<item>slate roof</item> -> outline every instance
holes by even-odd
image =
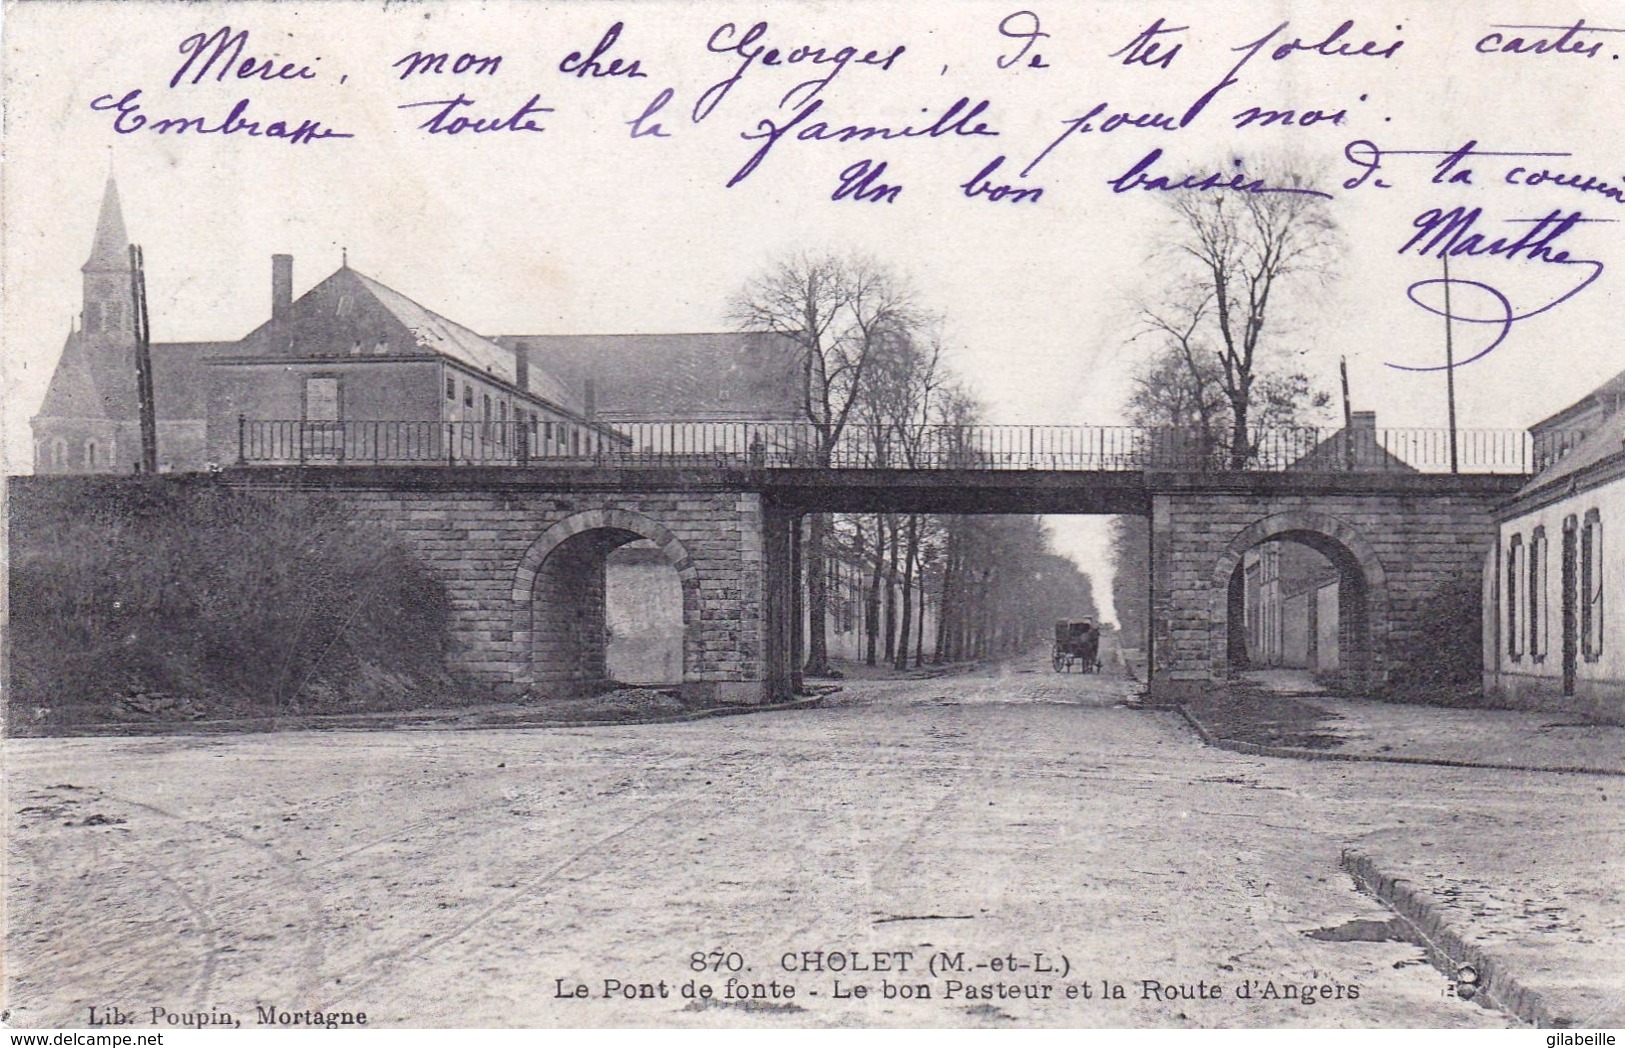
[[[427,353],[443,356],[513,385],[517,377],[515,351],[433,311],[357,270],[343,266],[294,301],[285,320],[270,319],[243,339],[235,355],[258,357],[367,357]],[[567,410],[581,411],[580,397],[571,389],[534,365],[529,370],[528,391]]]
[[[800,419],[803,415],[801,350],[793,340],[771,332],[732,332],[697,333],[497,336],[504,346],[528,345],[532,375],[539,369],[555,373],[579,392],[589,378],[593,380],[598,415],[620,421],[637,419],[752,420]]]
[[[1584,414],[1600,406],[1607,410],[1618,410],[1625,398],[1625,371],[1622,371],[1593,390],[1584,397],[1530,427],[1531,432],[1538,434],[1554,425]]]
[[[1617,459],[1625,463],[1625,409],[1606,416],[1595,430],[1571,450],[1534,477],[1518,494],[1519,498],[1569,479],[1584,470],[1604,462]]]
[[[1345,470],[1348,462],[1347,451],[1351,438],[1355,472],[1392,472],[1413,473],[1417,470],[1381,446],[1374,428],[1363,428],[1357,425],[1352,431],[1347,429],[1340,430],[1328,437],[1287,467],[1288,471],[1340,472]]]
[[[231,342],[189,342],[185,343],[155,343],[151,347],[156,415],[159,420],[203,420],[207,413],[207,381],[204,366],[208,358],[230,352],[236,344]]]
[[[456,358],[481,370],[497,374],[511,383],[514,379],[514,359],[512,351],[489,340],[466,327],[427,309],[406,296],[354,270],[340,270],[349,273],[414,335],[418,347]]]

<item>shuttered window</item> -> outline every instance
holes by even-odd
[[[1581,539],[1580,597],[1582,652],[1587,661],[1597,661],[1601,656],[1603,647],[1604,609],[1604,597],[1602,555],[1603,534],[1599,510],[1591,509],[1585,515]]]

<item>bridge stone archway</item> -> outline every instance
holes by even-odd
[[[1223,680],[1230,670],[1230,582],[1246,551],[1271,538],[1303,542],[1330,560],[1339,573],[1339,648],[1351,664],[1339,685],[1366,696],[1400,697],[1425,684],[1438,658],[1441,631],[1478,630],[1478,617],[1438,622],[1428,609],[1441,592],[1466,581],[1477,585],[1484,555],[1494,542],[1493,508],[1514,489],[1500,477],[1405,475],[1355,475],[1345,476],[1151,477],[1150,694],[1159,701],[1181,701]]]
[[[1380,692],[1386,680],[1385,643],[1389,621],[1388,582],[1378,553],[1354,526],[1332,515],[1304,509],[1272,514],[1250,525],[1232,538],[1215,564],[1210,581],[1209,639],[1214,675],[1222,680],[1233,669],[1230,656],[1233,606],[1232,584],[1247,552],[1270,540],[1302,543],[1325,557],[1339,573],[1338,610],[1339,685],[1357,694]]]
[[[347,506],[356,518],[389,530],[443,583],[448,604],[443,638],[446,667],[456,677],[508,696],[531,692],[561,697],[605,678],[606,557],[623,546],[646,543],[675,574],[682,605],[681,687],[691,699],[750,704],[784,692],[770,688],[766,596],[774,571],[784,572],[764,554],[765,515],[762,495],[733,486],[695,484],[690,473],[639,477],[559,474],[537,470],[453,470],[446,467],[337,468],[302,471],[246,471],[241,480],[258,490],[308,492],[320,485],[321,497]],[[560,658],[537,657],[544,644]]]
[[[602,508],[577,513],[549,526],[519,558],[512,595],[514,607],[513,642],[522,659],[522,683],[543,692],[568,693],[603,683],[609,678],[607,666],[606,575],[609,555],[618,548],[645,539],[677,573],[681,591],[683,634],[683,681],[695,679],[695,638],[703,619],[699,572],[687,548],[671,531],[641,513],[615,508]]]
[[[534,688],[538,644],[563,637],[567,653],[559,684],[590,680],[599,671],[590,628],[599,616],[581,583],[611,550],[642,537],[679,573],[684,606],[683,673],[685,685],[725,703],[785,698],[795,693],[801,653],[800,523],[806,514],[831,512],[1150,514],[1148,689],[1154,700],[1176,700],[1207,689],[1228,669],[1225,646],[1229,610],[1220,597],[1246,548],[1273,535],[1319,544],[1365,596],[1346,618],[1363,628],[1364,689],[1395,695],[1435,678],[1442,636],[1471,661],[1479,633],[1479,610],[1456,608],[1453,595],[1479,583],[1484,558],[1495,542],[1494,510],[1524,484],[1525,475],[1305,470],[1186,472],[1136,469],[1134,460],[1098,469],[1029,468],[1034,458],[993,459],[961,468],[834,468],[737,462],[725,455],[684,454],[662,461],[544,463],[506,466],[334,465],[320,467],[246,466],[227,471],[227,482],[255,490],[317,491],[394,532],[444,581],[448,600],[445,655],[449,671],[508,695]],[[572,621],[540,620],[534,607],[538,587],[589,613]]]

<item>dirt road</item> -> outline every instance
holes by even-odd
[[[676,1025],[1501,1026],[1510,1018],[1449,996],[1447,982],[1406,942],[1322,941],[1305,933],[1389,914],[1356,891],[1337,863],[1343,844],[1450,819],[1465,806],[1509,822],[1588,800],[1586,784],[1555,775],[1513,792],[1467,769],[1304,763],[1206,749],[1173,714],[1125,710],[1126,681],[1057,675],[1038,659],[1010,670],[935,680],[854,683],[822,708],[687,723],[573,730],[340,732],[217,737],[8,741],[7,1002],[13,1026],[85,1026],[92,1013],[162,1026],[202,1015],[256,1025],[264,1010],[362,1012],[377,1026]]]

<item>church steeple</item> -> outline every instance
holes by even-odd
[[[115,179],[109,171],[90,257],[83,266],[83,309],[81,327],[84,334],[93,338],[100,333],[129,334],[132,330],[129,244]]]
[[[85,272],[116,270],[129,273],[128,238],[122,214],[116,181],[110,172],[105,187],[95,238],[89,259],[82,268]]]

